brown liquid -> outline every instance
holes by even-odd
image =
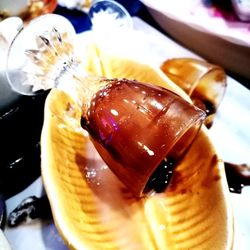
[[[214,105],[209,101],[201,98],[196,97],[192,97],[192,100],[194,104],[195,105],[206,112],[207,116],[212,115],[216,113],[216,109]]]
[[[212,127],[213,123],[213,121],[216,111],[216,107],[213,103],[202,96],[195,93],[195,94],[191,96],[191,98],[193,102],[194,105],[201,109],[206,113],[207,117],[205,123],[205,124],[208,129]]]
[[[140,196],[144,189],[151,176],[156,169],[166,156],[174,160],[179,159],[185,152],[194,139],[204,118],[204,112],[190,104],[172,92],[162,88],[124,79],[122,80],[108,80],[106,87],[98,92],[93,98],[86,118],[82,120],[82,126],[88,130],[99,153],[107,164],[113,171],[127,186],[131,186],[131,191]]]
[[[246,186],[250,185],[250,166],[246,164],[233,164],[231,163],[225,162],[225,169],[228,183],[229,187],[229,190],[234,193],[241,193],[244,186]]]

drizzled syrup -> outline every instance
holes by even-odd
[[[214,104],[209,100],[208,100],[204,97],[198,94],[199,93],[194,93],[191,97],[193,104],[201,109],[206,113],[207,117],[205,123],[205,124],[208,129],[212,127],[213,123],[213,120],[217,110],[215,104]]]
[[[159,193],[164,192],[171,180],[173,174],[174,166],[175,166],[174,162],[165,158],[159,165],[158,167],[152,175],[146,185],[145,190],[144,188],[144,193],[147,193],[153,190],[157,193]]]
[[[246,164],[236,164],[225,162],[225,168],[227,180],[228,182],[229,190],[234,193],[241,193],[243,187],[250,185],[250,166]]]

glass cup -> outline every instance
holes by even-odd
[[[152,191],[160,192],[164,191],[171,177],[174,165],[179,161],[189,148],[197,134],[205,117],[204,112],[189,103],[169,90],[140,82],[122,79],[120,80],[104,80],[107,84],[104,88],[100,89],[91,100],[87,114],[82,125],[91,134],[95,147],[107,164],[123,183],[137,196],[141,196],[146,195]]]
[[[186,92],[191,98],[194,104],[202,109],[206,112],[207,116],[205,123],[207,127],[211,127],[216,112],[220,103],[223,98],[226,88],[226,75],[224,70],[220,66],[209,63],[198,59],[188,58],[176,58],[165,61],[161,66],[162,71],[174,82]]]

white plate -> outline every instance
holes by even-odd
[[[226,94],[219,109],[217,117],[211,130],[210,131],[211,137],[217,149],[226,161],[238,163],[250,163],[250,133],[249,129],[250,119],[250,92],[236,81],[228,77],[228,86]],[[63,250],[67,249],[59,235],[52,221],[42,222],[37,220],[32,223],[14,228],[6,228],[4,232],[13,249],[14,250]],[[178,57],[198,57],[191,52],[185,49],[163,35],[153,28],[137,18],[133,18],[134,24],[134,28],[142,34],[147,36],[147,46],[142,46],[143,49],[150,47],[145,58],[153,63],[158,64],[167,58]],[[231,195],[235,216],[235,243],[234,250],[238,249],[245,250],[249,249],[250,241],[248,235],[250,231],[250,187],[245,187],[241,195],[235,194]],[[43,190],[40,178],[21,193],[7,200],[7,207],[8,213],[12,210],[26,197],[31,195],[42,196]],[[87,33],[79,34],[79,40],[87,38]]]
[[[235,19],[230,21],[226,18],[219,11],[212,7],[207,7],[201,2],[206,2],[201,0],[188,0],[184,1],[180,0],[173,1],[153,0],[155,1],[145,0],[141,0],[148,8],[153,17],[162,28],[175,39],[188,48],[199,54],[208,60],[213,62],[219,64],[229,71],[242,76],[250,80],[250,72],[249,68],[250,62],[250,22],[241,22]]]
[[[172,18],[185,23],[201,31],[209,33],[214,34],[224,39],[236,44],[250,47],[250,22],[243,22],[235,18],[233,11],[232,13],[223,13],[223,11],[215,7],[215,5],[209,4],[209,1],[195,0],[189,0],[181,1],[183,0],[168,1],[156,0],[152,1],[148,0],[143,0],[141,1],[150,7],[160,11],[166,15]],[[230,1],[228,1],[228,5],[230,5]]]

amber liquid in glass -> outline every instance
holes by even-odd
[[[138,82],[122,79],[124,80],[107,80],[107,85],[95,94],[91,101],[86,117],[82,119],[82,126],[88,130],[93,140],[94,145],[108,166],[110,166],[117,176],[138,195],[138,186],[144,186],[142,193],[146,190],[145,185],[162,161],[168,162],[172,167],[172,162],[177,160],[189,146],[193,140],[201,123],[198,121],[196,126],[190,126],[197,122],[189,117],[194,117],[198,120],[204,113],[172,92],[162,88]]]

